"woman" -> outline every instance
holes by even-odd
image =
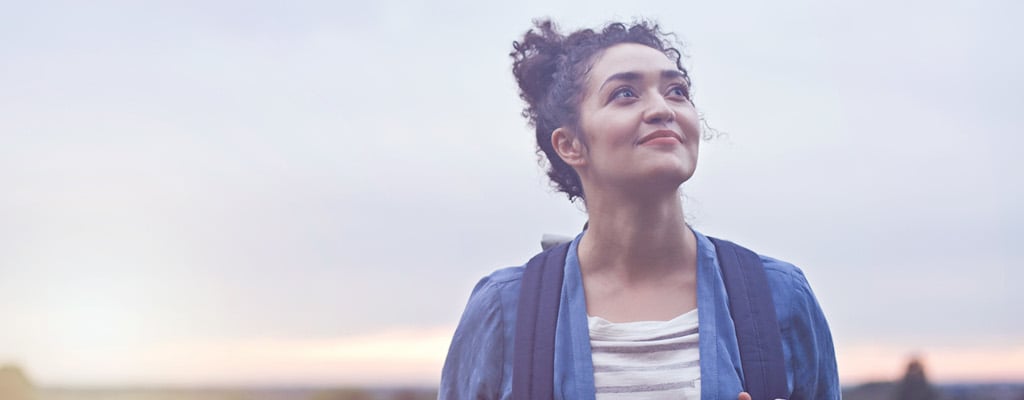
[[[677,51],[666,41],[656,25],[642,22],[628,26],[613,22],[600,31],[582,30],[562,36],[550,21],[541,21],[512,47],[513,71],[527,105],[523,113],[536,129],[537,144],[549,163],[548,177],[571,199],[583,199],[589,218],[588,227],[568,246],[560,304],[549,305],[558,308],[554,357],[554,397],[567,399],[622,398],[744,399],[741,362],[713,242],[687,226],[678,189],[695,171],[701,134],[699,118],[690,97],[690,79]],[[524,267],[502,269],[481,280],[473,291],[452,342],[442,376],[440,399],[507,399],[511,392],[516,310]],[[840,397],[832,342],[827,323],[801,271],[788,263],[762,256],[781,334],[790,399],[832,399]]]

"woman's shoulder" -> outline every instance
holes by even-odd
[[[803,318],[809,313],[817,312],[817,301],[802,269],[789,262],[765,255],[754,249],[747,248],[758,255],[765,271],[766,279],[779,316],[780,321],[789,321],[795,318]],[[710,253],[717,255],[712,241],[707,237],[695,231],[702,242],[711,249]]]
[[[525,266],[521,265],[517,266],[506,267],[495,270],[481,279],[481,284],[485,284],[489,287],[502,288],[512,283],[516,283],[521,280]]]
[[[524,269],[524,265],[497,269],[479,280],[471,292],[463,317],[472,317],[476,315],[484,315],[501,314],[514,307],[518,295]]]
[[[804,287],[809,288],[809,284],[802,269],[789,262],[760,254],[758,254],[764,267],[770,285],[776,285]]]
[[[826,323],[818,301],[803,271],[791,263],[770,257],[760,255],[766,274],[766,276],[781,326],[785,330],[796,327],[813,330],[822,329],[827,332]]]
[[[474,298],[479,299],[495,299],[518,294],[519,289],[523,274],[524,266],[512,266],[498,269],[480,279],[474,288],[471,295],[471,302]]]
[[[766,272],[770,287],[774,290],[779,289],[790,288],[794,286],[803,287],[809,287],[803,271],[792,263],[768,256],[761,253],[754,249],[729,241],[729,242],[753,252],[758,255]],[[707,246],[708,252],[713,257],[718,258],[717,250],[712,238],[694,230],[699,242],[703,246]]]

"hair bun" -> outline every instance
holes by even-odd
[[[513,73],[521,91],[521,98],[532,106],[525,112],[532,120],[535,116],[532,109],[544,100],[550,88],[554,83],[560,59],[564,57],[564,36],[557,32],[557,27],[549,20],[537,20],[535,24],[536,29],[531,29],[524,34],[522,40],[513,42],[513,52],[509,54],[513,59]]]

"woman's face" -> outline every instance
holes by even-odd
[[[625,43],[607,48],[595,62],[584,85],[585,94],[581,101],[579,126],[585,145],[581,161],[576,167],[584,182],[586,193],[607,188],[642,193],[651,190],[675,190],[692,175],[696,167],[700,135],[699,118],[689,98],[689,89],[682,74],[668,57],[658,50],[639,44]]]

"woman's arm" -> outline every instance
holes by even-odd
[[[501,399],[503,387],[505,342],[503,313],[499,286],[488,276],[477,284],[472,293],[452,340],[442,373],[439,395],[439,399]]]
[[[773,300],[776,304],[787,364],[791,370],[792,392],[790,399],[828,400],[841,398],[841,394],[832,336],[825,316],[806,278],[801,270],[787,263],[772,259],[762,259],[769,274],[769,282],[773,287]]]

